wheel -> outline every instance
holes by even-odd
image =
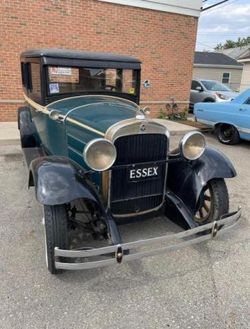
[[[61,249],[68,249],[68,233],[67,226],[68,214],[65,205],[55,205],[53,206],[44,206],[44,213],[45,235],[45,254],[47,267],[51,274],[57,274],[63,271],[55,269],[55,264],[54,247],[58,247]]]
[[[227,213],[229,209],[229,200],[227,188],[224,179],[214,179],[209,181],[202,191],[199,200],[198,204],[197,211],[194,217],[194,221],[200,225],[207,224],[207,223],[219,220],[221,216]]]
[[[221,143],[231,145],[239,143],[240,139],[239,134],[236,128],[233,126],[229,124],[219,124],[216,128],[216,134],[218,138]]]
[[[204,99],[203,102],[214,102],[216,101],[212,98],[206,98],[208,99]]]

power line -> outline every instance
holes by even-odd
[[[196,41],[198,42],[196,43],[211,49],[215,52],[217,52],[213,47],[208,45],[201,42]]]
[[[224,3],[230,1],[228,0],[224,0],[218,3],[216,3],[207,7],[202,9],[201,11],[203,12],[210,9],[218,6]]]
[[[201,35],[214,34],[218,35],[217,34],[227,35],[229,36],[234,35],[238,36],[236,35],[247,35],[247,36],[249,35],[250,37],[250,31],[248,32],[231,32],[233,33],[227,32],[215,32],[209,31],[211,32],[199,32],[196,34]]]
[[[220,9],[232,4],[234,2],[239,0],[231,0],[231,2],[229,3],[225,3],[225,4],[220,6],[219,9]],[[216,8],[212,8],[209,12],[209,13],[214,12]],[[203,12],[202,10],[201,13]]]

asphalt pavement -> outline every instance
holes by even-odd
[[[0,223],[0,248],[1,252],[0,271],[0,329],[7,329],[81,329],[145,329],[149,328],[194,329],[198,328],[207,329],[248,329],[250,325],[250,231],[249,220],[250,206],[249,202],[250,186],[250,143],[245,142],[234,146],[226,146],[219,144],[213,136],[207,135],[208,142],[224,152],[233,162],[239,175],[235,178],[227,180],[232,210],[240,206],[243,210],[242,221],[235,229],[211,241],[184,249],[116,266],[84,271],[66,272],[57,276],[50,275],[46,269],[44,255],[44,241],[42,221],[42,209],[35,199],[33,189],[27,190],[27,172],[19,146],[15,145],[0,145],[0,200],[1,204]],[[175,232],[179,229],[172,223],[162,218],[155,218],[152,220],[124,226],[121,230],[126,240],[131,240],[156,235],[163,232]]]

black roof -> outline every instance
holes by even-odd
[[[128,56],[111,53],[82,51],[66,49],[52,48],[48,49],[33,49],[25,51],[21,54],[21,58],[30,58],[45,57],[50,58],[73,59],[85,60],[98,61],[108,61],[112,62],[135,63],[141,63],[141,61],[135,58]]]
[[[196,51],[195,53],[194,64],[198,64],[219,65],[226,65],[239,66],[239,67],[243,65],[239,63],[234,59],[222,53],[214,52],[204,52]]]

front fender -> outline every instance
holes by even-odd
[[[190,161],[170,162],[169,165],[167,187],[179,197],[192,212],[194,215],[196,211],[196,207],[201,191],[208,181],[218,178],[231,178],[236,176],[236,172],[234,167],[230,160],[222,153],[215,148],[207,147],[202,156],[198,160]]]
[[[33,160],[30,165],[29,186],[35,186],[37,201],[45,205],[55,205],[67,203],[79,198],[84,198],[92,201],[98,204],[102,208],[101,202],[93,186],[84,173],[83,169],[67,158],[56,156],[48,156],[46,157],[40,157]]]

